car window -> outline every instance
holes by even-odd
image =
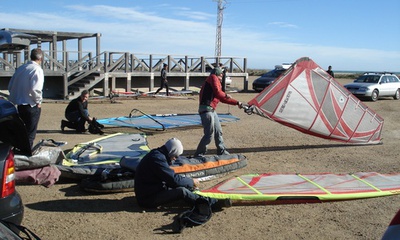
[[[275,71],[276,70],[272,70],[262,75],[264,77],[274,77]]]
[[[389,76],[389,81],[392,82],[399,82],[398,79],[394,76]]]
[[[262,77],[271,77],[276,78],[280,76],[285,70],[274,70],[276,69],[272,70],[262,75]]]
[[[363,83],[361,82],[368,83],[378,83],[378,82],[380,78],[380,76],[378,75],[363,75],[361,76],[354,81],[354,82]]]

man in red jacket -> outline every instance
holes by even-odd
[[[223,70],[217,66],[214,70],[206,80],[203,85],[200,92],[199,103],[199,109],[198,111],[200,115],[204,132],[204,134],[198,146],[194,156],[196,157],[201,156],[206,154],[207,150],[207,145],[211,143],[213,136],[215,140],[215,144],[217,148],[217,155],[228,155],[229,153],[226,149],[223,139],[222,134],[222,130],[218,115],[215,110],[219,102],[231,105],[236,105],[240,108],[243,108],[243,104],[240,102],[234,99],[229,95],[222,91],[221,83],[223,75]]]

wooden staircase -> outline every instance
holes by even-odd
[[[86,76],[82,77],[82,74],[84,74],[87,72],[81,72],[75,74],[70,77],[71,81],[70,79],[69,83],[72,82],[74,83],[68,85],[68,95],[64,98],[67,99],[73,99],[79,96],[82,92],[82,91],[93,88],[94,86],[103,80],[104,80],[104,74],[99,72],[93,72]],[[78,79],[78,81],[75,80]]]

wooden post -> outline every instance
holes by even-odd
[[[102,34],[98,33],[96,35],[96,57],[97,55],[96,62],[96,66],[100,64],[100,39],[101,35]]]
[[[114,91],[116,88],[116,77],[114,76],[112,76],[111,81],[111,89],[109,90]]]
[[[68,86],[68,76],[69,75],[65,74],[63,76],[63,99],[69,99]]]
[[[51,51],[52,51],[51,57],[52,56],[54,61],[52,65],[52,69],[55,71],[57,71],[58,68],[56,64],[57,62],[57,33],[53,34],[52,47]]]
[[[104,74],[103,90],[103,96],[105,97],[109,95],[109,74],[107,73]]]
[[[79,62],[77,63],[81,63],[82,59],[82,39],[78,39],[78,61]],[[80,64],[79,65],[78,69],[81,71],[82,69],[82,65]]]
[[[124,55],[125,59],[125,73],[128,73],[129,71],[129,56],[130,56],[129,52],[125,52],[125,57]]]
[[[150,75],[150,84],[149,91],[152,91],[154,87],[154,74],[153,71]]]
[[[127,73],[127,76],[126,89],[127,92],[131,92],[132,91],[131,88],[131,80],[132,76],[131,73]]]
[[[67,47],[66,44],[67,44],[66,40],[63,40],[62,43],[62,50],[63,48],[62,52],[63,62],[64,70],[67,71],[68,67],[69,63],[68,65],[67,51]]]

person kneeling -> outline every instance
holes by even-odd
[[[155,208],[167,203],[183,200],[191,206],[195,206],[196,200],[203,197],[193,192],[193,191],[199,187],[199,182],[198,180],[176,174],[170,166],[183,152],[183,146],[180,140],[176,138],[171,138],[161,147],[151,150],[139,163],[136,169],[135,176],[135,184],[134,188],[137,201],[139,206],[145,208]],[[207,198],[213,208],[219,210],[223,207],[230,207],[231,203],[229,199],[225,199],[221,201],[211,198]]]
[[[72,129],[75,129],[78,133],[86,132],[85,123],[87,122],[95,127],[95,125],[99,128],[103,128],[104,126],[96,122],[96,120],[89,115],[88,107],[88,103],[89,93],[87,90],[83,90],[80,96],[70,102],[67,107],[65,111],[65,118],[69,121],[61,120],[61,130],[64,131],[65,127]],[[92,132],[95,133],[103,133],[102,131]]]

